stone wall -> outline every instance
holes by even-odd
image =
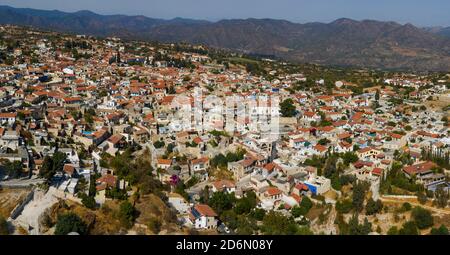
[[[16,219],[21,213],[26,205],[33,199],[34,195],[34,189],[32,189],[27,195],[24,200],[13,209],[10,215],[11,220],[12,219]]]

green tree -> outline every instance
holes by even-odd
[[[358,216],[359,215],[355,214],[350,219],[348,224],[349,234],[352,235],[368,235],[372,230],[372,225],[368,220],[366,217],[363,224],[361,224],[359,223]]]
[[[43,164],[40,170],[39,175],[44,178],[48,181],[53,177],[55,173],[60,172],[62,172],[64,165],[66,161],[66,154],[61,152],[55,152],[52,157],[46,156],[44,159]]]
[[[57,221],[55,231],[55,235],[66,235],[72,232],[76,232],[81,235],[87,234],[87,227],[86,225],[79,216],[74,213],[68,213],[60,215],[59,214]]]
[[[366,193],[369,187],[369,184],[365,182],[356,182],[354,185],[353,189],[352,202],[354,209],[358,212],[360,212],[363,208],[363,206],[365,198]]]
[[[421,207],[416,207],[412,210],[412,214],[411,215],[414,220],[415,221],[418,228],[420,229],[424,229],[432,226],[433,224],[433,218],[430,211],[427,210]]]
[[[2,216],[0,214],[0,235],[7,235],[9,234],[8,227],[6,219]]]
[[[289,218],[278,212],[272,211],[271,211],[265,215],[263,219],[263,224],[261,227],[261,229],[264,234],[271,235],[291,235],[296,234],[298,230],[298,226],[292,218]]]
[[[372,223],[369,222],[367,218],[365,218],[363,223],[361,227],[362,231],[362,233],[367,234],[365,233],[370,234],[368,233],[372,232]]]
[[[344,163],[347,167],[350,163],[354,163],[357,162],[359,158],[358,157],[356,153],[354,152],[345,152],[342,157],[343,161],[344,159]]]
[[[399,230],[398,230],[397,226],[393,226],[391,227],[390,227],[387,233],[387,235],[397,235],[399,234]]]
[[[175,147],[176,146],[172,143],[169,143],[167,146],[166,154],[168,154],[172,153]],[[194,142],[192,142],[192,147],[196,147],[198,145]]]
[[[401,211],[406,212],[406,211],[410,211],[412,208],[411,204],[407,202],[406,202],[402,204]]]
[[[299,206],[300,206],[300,211],[301,215],[306,215],[310,210],[313,206],[313,204],[310,198],[306,196],[303,196]]]
[[[306,215],[312,207],[313,205],[312,201],[307,196],[303,196],[299,206],[294,206],[291,210],[291,212],[294,217],[298,217],[301,215]]]
[[[442,188],[438,188],[435,192],[436,203],[438,207],[443,208],[445,208],[448,204],[449,196],[449,192],[445,190]]]
[[[340,182],[339,176],[338,175],[340,174],[334,174],[331,178],[331,184],[332,188],[339,191],[340,189],[341,191],[342,186]]]
[[[216,192],[211,196],[211,197],[208,202],[209,205],[220,215],[223,211],[228,210],[232,208],[236,200],[234,193]]]
[[[399,235],[418,235],[419,233],[415,222],[413,221],[408,221],[403,224],[401,229],[399,231]]]
[[[263,209],[259,208],[256,208],[250,212],[249,216],[255,219],[255,220],[262,221],[266,213],[267,212]]]
[[[127,149],[124,153],[120,154],[117,154],[109,163],[110,167],[114,169],[119,178],[126,178],[130,177],[130,175],[133,169],[133,164],[131,164],[132,160],[132,153],[130,149]]]
[[[335,206],[336,210],[340,213],[349,213],[353,207],[352,202],[350,199],[344,199],[346,200],[338,201],[337,202]]]
[[[227,167],[227,163],[228,163],[226,156],[220,153],[211,159],[210,164],[213,167],[218,167],[222,168]]]
[[[294,206],[291,210],[291,212],[292,216],[296,218],[302,215],[302,212],[299,206],[295,205],[297,206]]]
[[[373,215],[379,213],[383,209],[383,205],[381,201],[379,200],[375,201],[371,198],[367,201],[366,208],[366,214],[369,215]]]
[[[86,190],[87,184],[86,179],[81,175],[78,181],[77,186],[77,193],[78,195],[82,193],[84,194]]]
[[[50,180],[56,172],[54,171],[53,170],[53,160],[50,156],[46,156],[43,161],[43,163],[39,172],[39,174],[40,176],[46,178],[44,179]]]
[[[94,198],[94,197],[86,195],[85,193],[82,193],[81,197],[82,199],[81,201],[83,205],[87,208],[91,209],[95,209],[96,207],[96,202]]]
[[[23,167],[21,161],[15,161],[11,162],[8,160],[4,165],[5,170],[6,172],[10,178],[17,178],[21,176],[22,174]]]
[[[252,209],[256,207],[257,203],[257,201],[256,194],[252,191],[246,193],[246,196],[238,200],[235,205],[234,210],[238,215],[244,214],[248,214]]]
[[[200,202],[205,204],[209,204],[210,194],[211,193],[209,187],[210,186],[206,186],[201,190],[200,195]],[[186,186],[189,187],[189,185]]]
[[[339,177],[339,181],[342,187],[343,186],[348,185],[348,184],[353,183],[355,182],[356,178],[354,175],[340,175]]]
[[[161,148],[165,146],[165,143],[162,141],[158,141],[160,140],[157,141],[153,143],[154,147],[158,149],[159,148]]]
[[[298,227],[298,229],[296,233],[296,235],[311,235],[315,234],[310,230],[310,228],[306,226],[300,226],[302,227]]]
[[[338,159],[337,156],[333,155],[329,156],[331,157],[328,157],[323,168],[323,175],[328,178],[330,178],[337,175],[337,169],[336,164]]]
[[[233,211],[235,210],[228,210],[221,213],[220,218],[223,222],[227,223],[226,224],[229,228],[234,230],[235,229],[238,227],[238,215]]]
[[[430,234],[433,235],[449,235],[449,231],[447,227],[446,226],[442,224],[439,228],[432,228]]]
[[[319,144],[324,146],[328,144],[329,142],[330,144],[330,140],[327,139],[327,138],[323,138],[319,140],[318,143]]]
[[[95,174],[91,174],[90,177],[89,188],[88,195],[91,197],[95,197],[96,193],[96,185]]]
[[[291,98],[287,98],[289,99],[286,99],[282,102],[280,104],[280,110],[283,117],[291,117],[295,116],[296,112],[296,108],[294,104],[294,102]]]
[[[137,216],[137,212],[133,205],[128,201],[125,201],[120,204],[119,213],[119,218],[123,226],[128,229],[132,227]]]
[[[257,228],[257,225],[254,219],[247,217],[243,215],[238,215],[237,218],[237,226],[236,233],[239,235],[252,235]]]

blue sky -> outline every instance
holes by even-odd
[[[214,21],[222,19],[241,18],[267,18],[284,19],[299,23],[312,22],[330,22],[338,18],[345,17],[359,20],[366,19],[371,19],[389,21],[396,21],[400,23],[411,23],[418,26],[450,26],[450,1],[446,0],[75,0],[71,1],[65,0],[0,0],[0,5],[9,5],[15,7],[25,7],[51,10],[56,9],[66,11],[89,10],[102,14],[114,14],[143,15],[151,17],[168,19],[178,17],[210,20]]]

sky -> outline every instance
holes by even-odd
[[[0,0],[0,5],[51,10],[58,10],[71,12],[81,10],[89,10],[101,14],[111,14],[144,15],[150,17],[168,19],[179,17],[215,21],[223,19],[248,18],[266,18],[283,19],[298,23],[315,22],[329,22],[344,17],[358,20],[369,19],[384,21],[395,21],[403,24],[411,23],[417,26],[450,26],[450,1],[446,0],[75,0],[71,1],[63,0]]]

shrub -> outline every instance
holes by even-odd
[[[82,199],[81,201],[83,205],[87,208],[91,209],[95,209],[96,207],[96,202],[94,198],[94,197],[86,195],[85,193],[82,193],[81,197]]]
[[[0,235],[7,235],[9,234],[7,222],[4,217],[0,216]]]
[[[387,235],[398,235],[399,233],[399,231],[397,227],[395,226],[393,226],[388,230]]]
[[[119,211],[119,218],[122,224],[125,228],[131,228],[134,223],[135,218],[136,220],[137,213],[136,209],[134,207],[130,202],[126,201],[125,201],[121,203]]]
[[[352,201],[348,199],[346,199],[342,201],[338,201],[335,206],[337,211],[340,213],[349,213],[352,209],[353,208]]]
[[[149,221],[147,225],[152,232],[156,234],[158,234],[160,232],[161,228],[162,225],[161,220],[156,217],[152,217]]]
[[[158,149],[159,148],[161,148],[165,146],[165,143],[163,141],[159,141],[159,140],[153,143],[154,147]]]
[[[444,225],[442,225],[438,228],[432,228],[431,233],[429,234],[434,235],[449,235],[449,231],[447,227]]]
[[[68,214],[59,215],[57,220],[55,232],[55,235],[66,235],[72,232],[76,232],[81,235],[83,235],[87,233],[87,227],[86,225],[79,216],[74,213],[66,213]]]
[[[295,215],[297,215],[297,217],[301,215],[306,215],[312,207],[313,206],[312,202],[307,196],[303,196],[299,206],[298,207],[294,207],[293,210],[296,210]],[[298,209],[294,209],[297,208],[299,208]]]
[[[418,228],[420,229],[424,229],[432,226],[433,224],[433,218],[430,212],[430,211],[427,210],[421,207],[415,207],[412,212],[412,217],[415,221]]]
[[[402,235],[418,235],[419,233],[415,222],[413,221],[408,221],[403,224],[401,229],[399,230],[399,234]]]
[[[417,198],[420,204],[425,204],[427,201],[427,196],[422,192],[418,192],[417,194]]]
[[[383,209],[383,205],[381,201],[380,200],[374,201],[371,197],[367,202],[365,209],[366,209],[366,213],[367,215],[371,215],[379,213]]]
[[[411,204],[407,202],[406,202],[402,204],[401,210],[405,212],[411,210],[412,208]]]

